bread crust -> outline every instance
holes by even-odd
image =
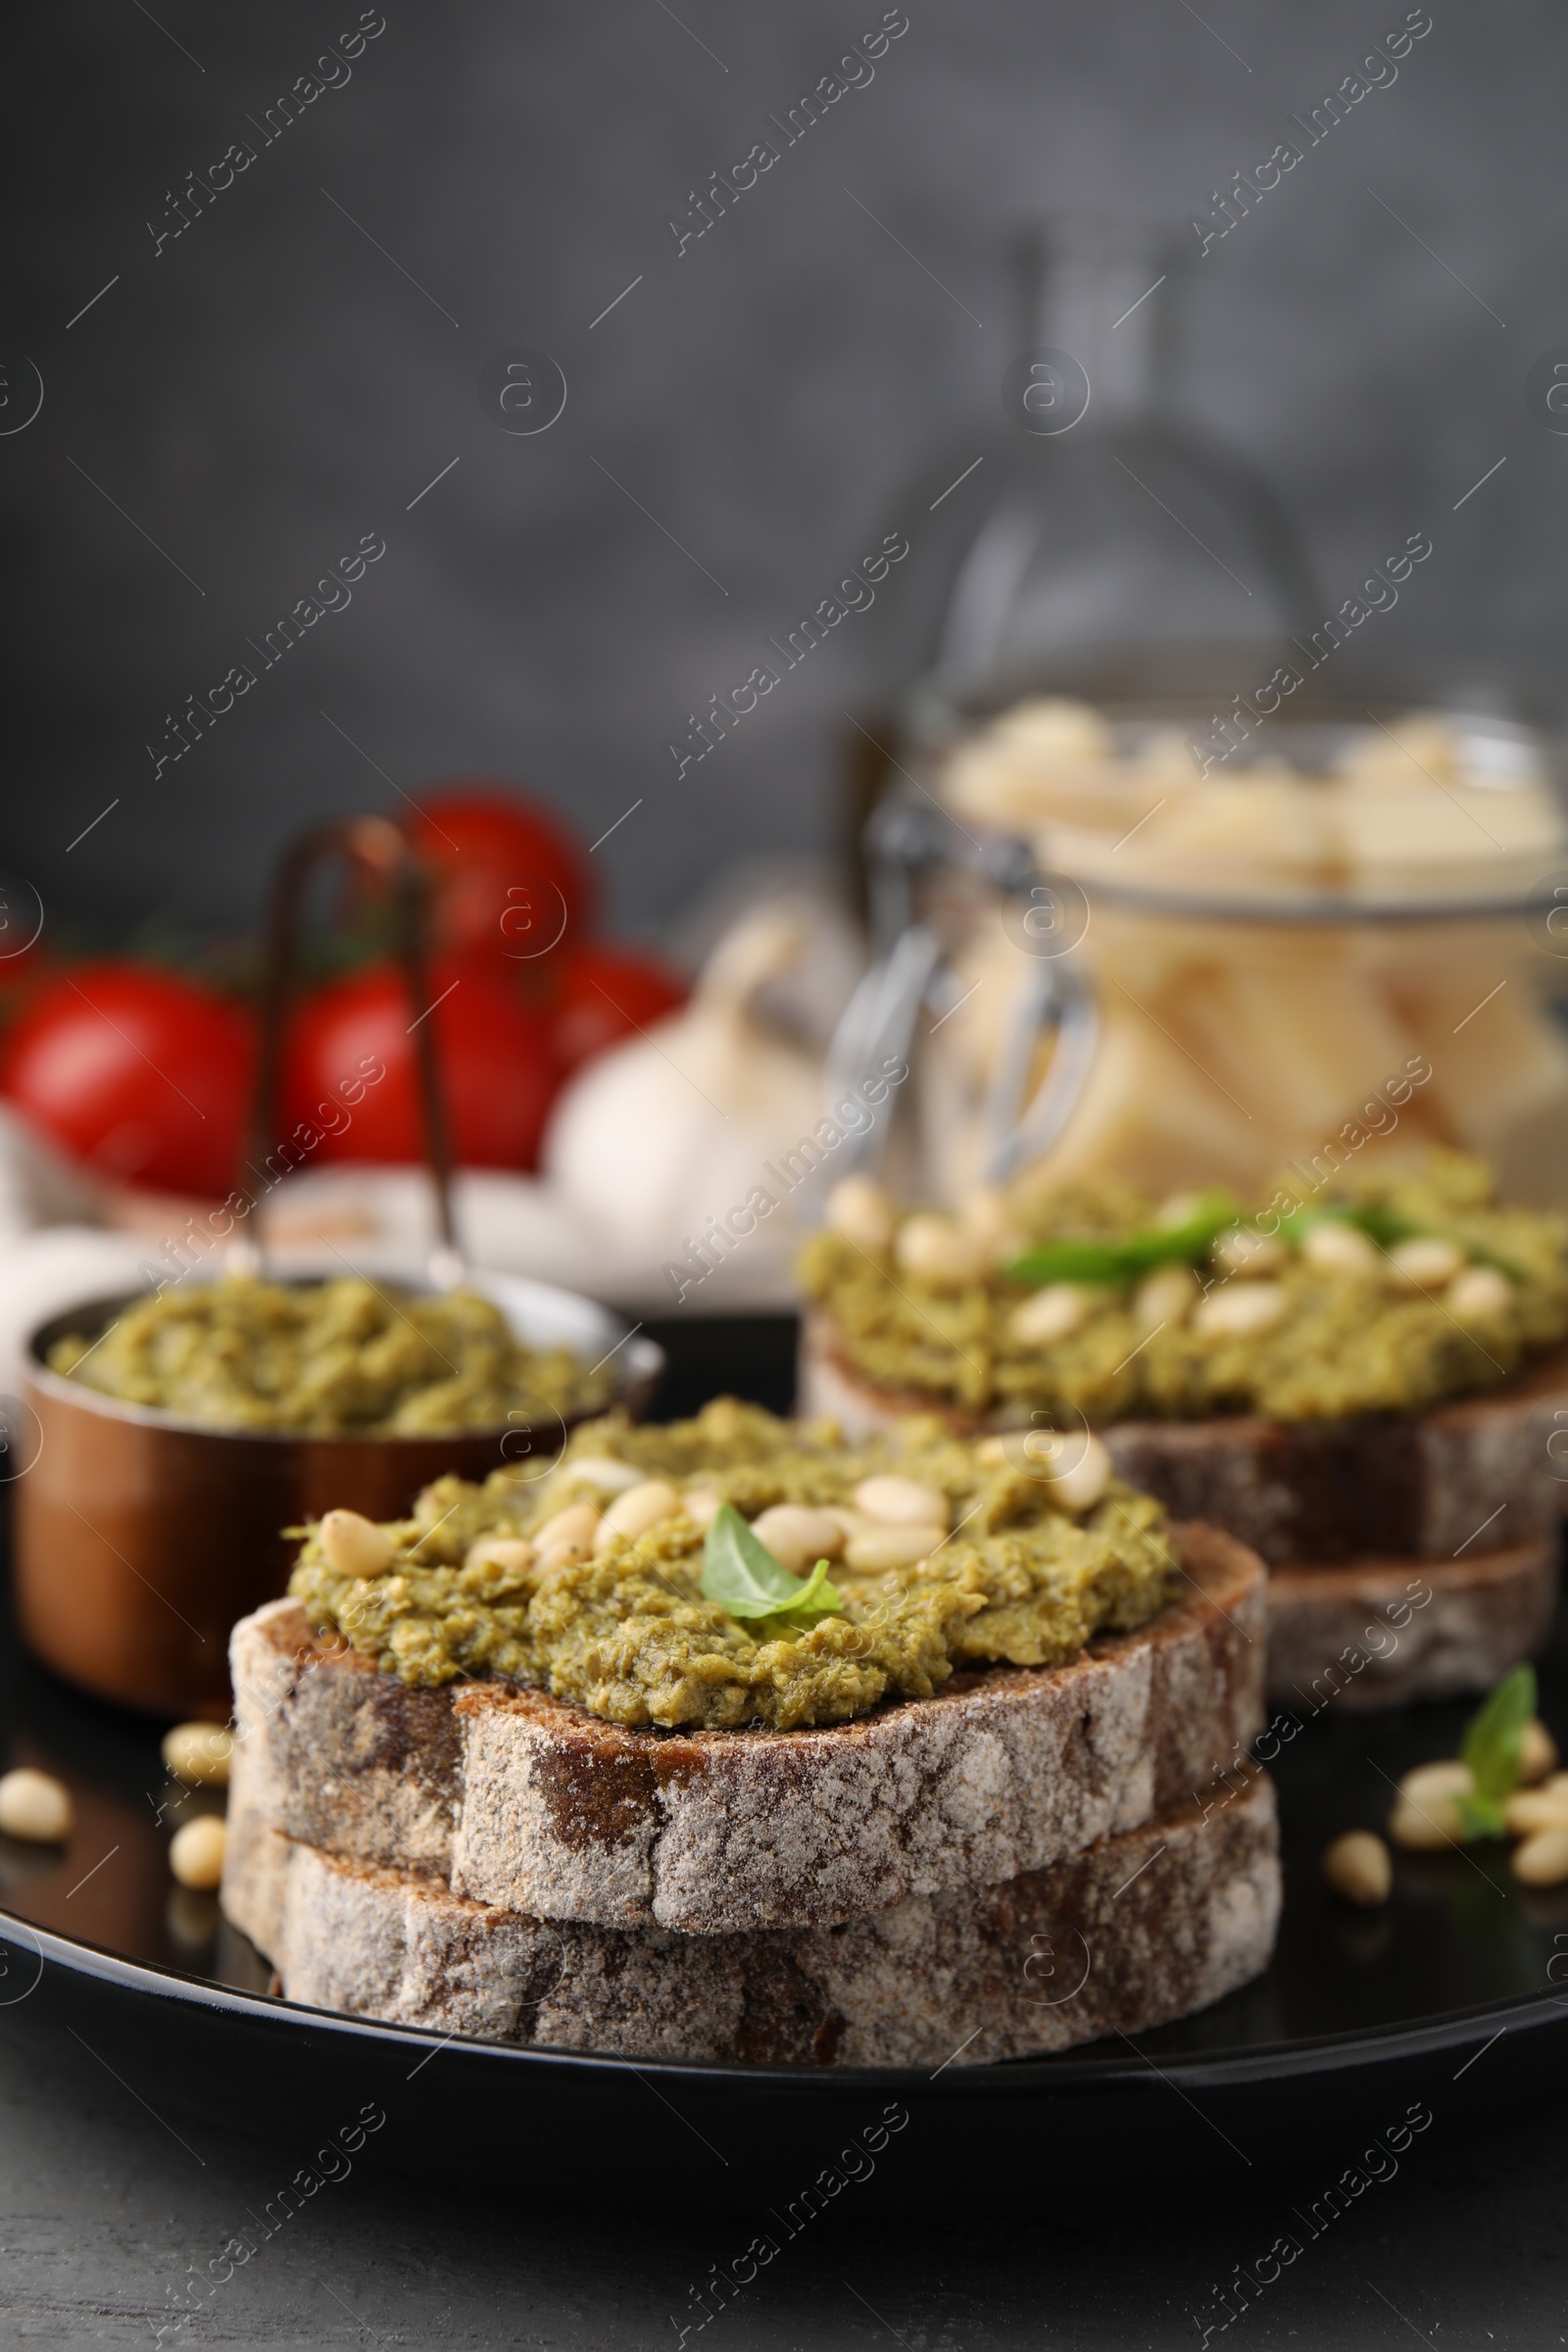
[[[1258,1974],[1269,1961],[1281,1899],[1274,1799],[1268,1777],[1259,1772],[1234,1799],[1206,1814],[1194,1804],[1096,1843],[1053,1867],[984,1888],[918,1895],[843,1927],[705,1936],[542,1920],[456,1895],[437,1879],[292,1844],[244,1812],[232,1830],[224,1908],[275,1964],[288,1999],[443,2033],[632,2057],[791,2066],[971,2065],[1057,2050],[1110,2032],[1136,2034],[1206,2005]]]
[[[1550,1631],[1558,1586],[1558,1540],[1555,1533],[1497,1550],[1444,1561],[1369,1560],[1352,1564],[1276,1569],[1268,1577],[1268,1697],[1291,1711],[1332,1703],[1343,1710],[1365,1711],[1488,1690],[1514,1665],[1541,1652]]]
[[[1187,1585],[1184,1596],[1138,1633],[1099,1637],[1078,1659],[1058,1669],[995,1668],[956,1675],[931,1699],[892,1703],[848,1724],[811,1730],[669,1733],[615,1727],[545,1694],[496,1681],[416,1692],[344,1646],[316,1639],[296,1602],[275,1601],[235,1628],[230,1653],[240,1725],[234,1800],[294,1840],[348,1859],[429,1872],[461,1895],[518,1914],[620,1928],[657,1927],[703,1935],[830,1926],[942,1889],[993,1886],[1044,1868],[1166,1811],[1207,1782],[1216,1760],[1247,1746],[1263,1721],[1263,1568],[1248,1548],[1204,1526],[1171,1530]]]
[[[1568,1348],[1530,1364],[1499,1390],[1439,1405],[1420,1415],[1363,1415],[1336,1421],[1280,1423],[1250,1414],[1192,1421],[1130,1421],[1108,1424],[1101,1432],[1122,1478],[1156,1496],[1173,1515],[1222,1525],[1272,1566],[1348,1562],[1365,1557],[1449,1560],[1505,1504],[1512,1541],[1549,1532],[1568,1510],[1568,1484],[1560,1480],[1547,1442],[1568,1423]],[[982,1418],[915,1396],[876,1391],[847,1363],[828,1314],[816,1308],[803,1320],[798,1411],[834,1418],[853,1440],[907,1412],[937,1409],[956,1431],[972,1436]]]

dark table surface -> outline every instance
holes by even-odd
[[[570,2202],[547,2205],[353,2170],[264,2239],[254,2224],[299,2163],[299,2151],[173,2115],[162,2121],[72,2040],[24,2034],[0,2013],[0,2336],[6,2345],[198,2345],[678,2346],[781,2347],[1200,2346],[1226,2282],[1237,2319],[1210,2337],[1310,2345],[1547,2346],[1568,2343],[1568,2128],[1553,2110],[1486,2132],[1446,2126],[1440,2095],[1423,2144],[1314,2236],[1291,2217],[1323,2188],[1321,2159],[1293,2160],[1287,2134],[1244,2174],[1217,2150],[1215,2172],[1075,2210],[1013,2208],[990,2216],[858,2213],[851,2190],[700,2329],[698,2293],[737,2249],[735,2222],[708,2211],[694,2173],[690,2216],[641,2217],[596,2204],[592,2180],[575,2182]],[[660,1328],[676,1354],[663,1409],[684,1410],[721,1385],[782,1407],[790,1387],[790,1328],[779,1319],[729,1328]],[[1258,2260],[1284,2230],[1304,2241],[1302,2254],[1267,2285],[1257,2282]],[[1372,2129],[1346,2078],[1347,2142]],[[247,2228],[258,2251],[236,2268],[220,2249]]]
[[[673,2347],[711,2266],[734,2255],[735,2224],[705,2215],[696,2178],[690,2219],[650,2221],[595,2209],[591,2180],[568,2207],[525,2206],[356,2172],[323,2189],[220,2285],[206,2268],[290,2178],[298,2153],[172,2118],[179,2139],[109,2075],[24,2049],[0,2030],[0,2332],[6,2344],[71,2347],[165,2344]],[[783,2347],[1198,2346],[1215,2288],[1266,2251],[1321,2177],[1295,2178],[1287,2157],[1276,2176],[1238,2191],[1233,2177],[1182,2184],[1114,2212],[894,2223],[858,2217],[847,2193],[702,2331],[703,2352]],[[1554,2115],[1463,2142],[1445,2140],[1439,2111],[1424,2160],[1366,2191],[1226,2332],[1230,2341],[1336,2346],[1548,2346],[1568,2337],[1568,2137]]]

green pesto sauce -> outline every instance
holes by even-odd
[[[514,1470],[497,1471],[481,1486],[444,1477],[424,1492],[413,1518],[393,1528],[399,1554],[385,1574],[357,1580],[334,1572],[312,1530],[289,1586],[318,1629],[346,1637],[360,1652],[412,1685],[440,1685],[461,1676],[497,1675],[548,1690],[617,1724],[728,1728],[757,1723],[785,1728],[846,1721],[889,1698],[927,1697],[957,1666],[999,1661],[1051,1667],[1075,1657],[1098,1630],[1132,1630],[1159,1612],[1180,1589],[1160,1505],[1115,1482],[1081,1519],[1053,1508],[1043,1480],[977,1460],[976,1450],[922,1415],[876,1441],[849,1449],[832,1424],[796,1425],[731,1399],[716,1399],[693,1421],[635,1429],[616,1416],[579,1428],[550,1479],[529,1483]],[[611,1455],[673,1486],[729,1500],[749,1519],[777,1502],[847,1505],[859,1480],[889,1470],[937,1488],[950,1498],[955,1533],[928,1561],[882,1576],[832,1569],[845,1610],[792,1639],[762,1640],[702,1595],[703,1531],[684,1512],[580,1565],[540,1574],[483,1558],[483,1538],[526,1537],[567,1504],[604,1498],[573,1470],[576,1460]]]
[[[567,1349],[533,1350],[517,1340],[497,1304],[468,1291],[418,1295],[349,1276],[294,1288],[238,1278],[172,1289],[129,1307],[99,1341],[76,1334],[58,1340],[49,1354],[50,1367],[109,1396],[215,1428],[320,1435],[418,1436],[463,1434],[603,1408],[612,1388],[608,1375],[591,1375]]]
[[[1456,1153],[1435,1152],[1420,1174],[1311,1194],[1303,1183],[1282,1186],[1254,1220],[1269,1234],[1300,1196],[1310,1208],[1374,1202],[1462,1249],[1477,1263],[1508,1268],[1509,1299],[1502,1314],[1468,1324],[1457,1319],[1441,1296],[1396,1289],[1382,1266],[1367,1275],[1315,1264],[1288,1244],[1284,1263],[1267,1277],[1286,1294],[1286,1313],[1266,1332],[1226,1335],[1175,1319],[1153,1333],[1135,1311],[1137,1284],[1087,1286],[1088,1312],[1070,1335],[1047,1344],[1025,1342],[1008,1328],[1029,1289],[1000,1270],[957,1291],[936,1290],[827,1230],[812,1237],[803,1252],[799,1277],[808,1296],[826,1309],[841,1354],[870,1385],[902,1396],[958,1407],[997,1426],[1027,1422],[1038,1407],[1076,1410],[1098,1425],[1135,1417],[1194,1418],[1249,1410],[1284,1422],[1379,1412],[1417,1412],[1446,1399],[1494,1387],[1568,1335],[1568,1219],[1496,1203],[1486,1167]],[[1065,1239],[1120,1239],[1152,1223],[1159,1204],[1128,1188],[1062,1191],[1019,1209],[1027,1244]],[[1207,1256],[1194,1268],[1205,1295],[1249,1287]]]

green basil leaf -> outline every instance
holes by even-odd
[[[1219,1234],[1238,1221],[1241,1212],[1233,1198],[1219,1190],[1204,1194],[1191,1215],[1178,1224],[1147,1227],[1115,1241],[1066,1239],[1040,1244],[1006,1268],[1008,1279],[1033,1286],[1061,1279],[1111,1283],[1131,1280],[1152,1267],[1164,1263],[1192,1263],[1204,1256]]]
[[[1493,1690],[1466,1730],[1460,1755],[1470,1769],[1475,1786],[1475,1809],[1496,1817],[1498,1827],[1482,1834],[1500,1835],[1504,1802],[1518,1785],[1523,1735],[1537,1708],[1537,1679],[1532,1665],[1519,1665]]]
[[[1456,1801],[1463,1838],[1468,1841],[1480,1838],[1500,1838],[1506,1830],[1506,1809],[1503,1803],[1494,1798],[1477,1795],[1462,1795]]]
[[[793,1638],[807,1631],[823,1617],[841,1613],[843,1602],[828,1579],[828,1562],[821,1558],[816,1564],[809,1579],[801,1586],[798,1597],[786,1607],[754,1621],[760,1639],[765,1640]]]
[[[843,1600],[827,1578],[826,1561],[819,1561],[808,1580],[796,1579],[767,1548],[733,1505],[723,1504],[710,1523],[705,1542],[702,1592],[737,1620],[791,1619],[791,1630],[803,1630],[812,1619],[841,1612]]]

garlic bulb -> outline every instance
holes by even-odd
[[[580,1216],[618,1248],[684,1268],[668,1278],[672,1300],[737,1253],[778,1254],[805,1231],[802,1201],[823,1188],[806,1183],[811,1166],[822,1165],[830,1182],[845,1125],[824,1118],[819,1061],[764,1025],[755,1009],[759,992],[796,964],[807,942],[801,924],[779,909],[762,906],[742,916],[716,946],[687,1007],[638,1039],[596,1058],[565,1090],[555,1110],[545,1144],[544,1170]],[[855,1123],[864,1127],[870,1115],[859,1105]]]

